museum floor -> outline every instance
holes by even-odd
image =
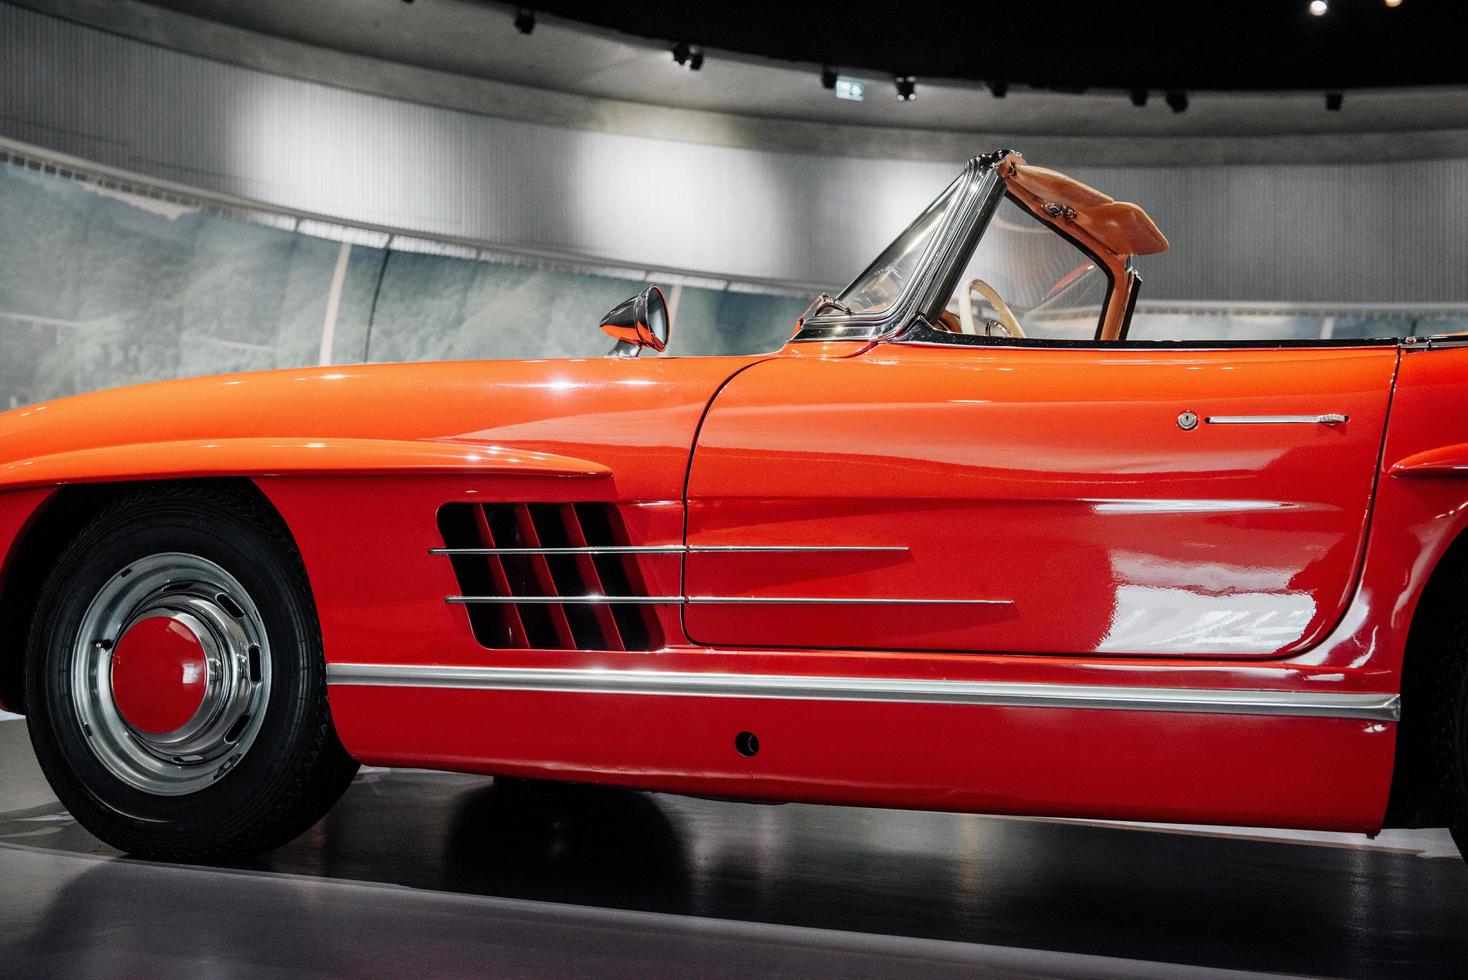
[[[1400,831],[1377,838],[1128,826],[790,805],[772,806],[706,801],[586,787],[556,787],[414,771],[366,770],[329,818],[296,842],[257,861],[228,867],[184,867],[122,858],[76,826],[50,794],[33,761],[23,721],[0,721],[0,973],[28,977],[349,975],[353,976],[526,975],[646,976],[819,975],[1189,976],[1238,971],[1360,977],[1449,974],[1468,969],[1468,872],[1445,833]]]

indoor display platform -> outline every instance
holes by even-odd
[[[480,972],[615,976],[836,975],[949,975],[1175,977],[1233,972],[1330,976],[1447,975],[1468,960],[1468,871],[1444,831],[1393,831],[1376,838],[1217,828],[1164,828],[850,808],[717,802],[599,787],[513,782],[408,770],[364,770],[332,813],[303,837],[255,861],[194,868],[124,858],[79,828],[51,794],[35,764],[22,721],[0,722],[0,780],[7,788],[0,828],[0,959],[14,975],[80,978],[128,971],[149,975],[269,976],[307,972],[360,976],[435,976]]]

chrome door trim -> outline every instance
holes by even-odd
[[[788,604],[815,605],[962,605],[1013,606],[1013,600],[1002,599],[839,597],[685,596],[614,596],[589,595],[452,595],[444,597],[446,602],[456,604],[539,604],[550,605],[573,604]]]
[[[667,555],[745,553],[841,553],[908,552],[907,546],[843,546],[743,545],[620,545],[611,546],[429,548],[430,555],[499,555],[503,556],[629,554]]]
[[[648,604],[684,604],[683,596],[619,596],[597,595],[507,595],[485,596],[451,595],[445,597],[445,602],[452,604],[495,604],[582,605]]]
[[[1350,418],[1343,413],[1326,413],[1315,415],[1227,415],[1207,416],[1204,421],[1209,424],[1312,424],[1335,425],[1347,422]]]
[[[428,549],[430,555],[467,556],[483,556],[498,555],[507,556],[564,555],[631,554],[668,555],[684,554],[686,550],[681,546],[565,546],[561,547],[481,547],[459,548],[440,547]]]
[[[814,546],[762,545],[749,546],[731,545],[692,545],[687,548],[688,553],[696,554],[707,553],[860,553],[883,552],[906,552],[910,549],[905,546]]]
[[[1391,722],[1399,720],[1400,700],[1396,693],[1341,693],[1302,691],[1163,688],[888,678],[714,673],[650,670],[472,667],[382,664],[332,663],[327,668],[328,682],[341,685],[566,693],[871,702],[930,703],[1001,707],[1071,708],[1212,714],[1311,717]]]
[[[1003,599],[920,598],[846,597],[796,597],[774,596],[689,596],[684,599],[689,604],[798,604],[863,605],[989,605],[1012,606],[1013,600]]]

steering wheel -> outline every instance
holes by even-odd
[[[976,291],[987,301],[997,314],[1000,324],[1011,338],[1023,339],[1025,334],[1013,312],[995,289],[981,278],[974,278],[962,292],[959,307],[962,332],[975,335],[979,333],[973,307],[972,293]]]

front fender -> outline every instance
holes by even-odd
[[[308,368],[169,381],[60,399],[0,414],[0,489],[92,482],[199,477],[335,474],[405,475],[458,473],[467,475],[589,478],[616,483],[619,492],[638,499],[680,498],[694,432],[710,397],[729,376],[758,359],[718,357],[458,362]]]
[[[356,474],[445,474],[574,477],[610,477],[612,470],[602,464],[572,457],[524,449],[435,441],[346,438],[314,439],[256,437],[128,443],[54,453],[0,464],[0,490],[78,483],[229,476]]]

